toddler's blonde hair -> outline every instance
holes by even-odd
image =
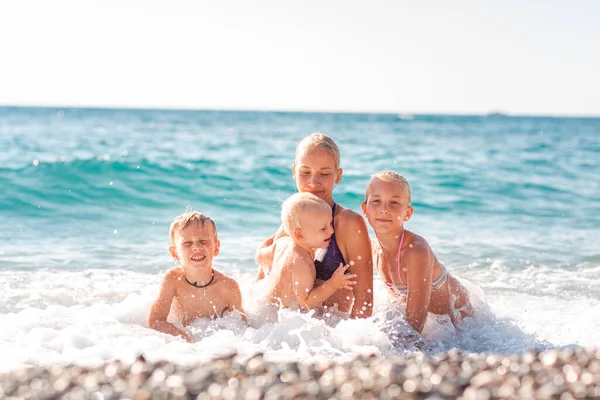
[[[331,209],[328,203],[313,194],[305,192],[294,194],[284,201],[281,212],[281,218],[286,232],[291,238],[295,228],[301,228],[301,220],[308,212],[320,210],[331,213]]]
[[[317,132],[310,135],[301,140],[298,144],[296,150],[296,156],[295,158],[297,163],[298,158],[306,149],[313,148],[320,148],[326,150],[333,156],[336,168],[337,170],[340,166],[340,152],[338,147],[334,140],[330,137],[322,133]]]
[[[393,183],[391,182],[399,183],[403,188],[408,200],[408,205],[412,204],[411,203],[411,191],[409,183],[405,177],[393,171],[389,170],[385,170],[376,173],[372,175],[370,180],[367,186],[365,196],[365,202],[368,200],[370,189],[373,182],[376,179],[386,182]]]
[[[217,230],[216,225],[213,219],[209,216],[203,213],[196,211],[188,210],[175,218],[171,224],[169,231],[170,243],[174,245],[175,238],[175,234],[180,232],[187,228],[193,221],[197,221],[199,223],[204,227],[207,223],[213,228],[215,239],[218,239]]]

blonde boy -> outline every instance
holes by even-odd
[[[226,311],[237,310],[243,313],[241,293],[236,281],[213,268],[213,258],[219,254],[220,246],[215,223],[209,216],[195,211],[186,212],[175,218],[170,227],[170,245],[169,250],[174,260],[182,262],[180,266],[173,268],[166,272],[162,282],[159,294],[152,307],[147,321],[149,327],[158,331],[181,337],[193,343],[191,335],[166,321],[171,311],[180,322],[182,326],[186,326],[198,318],[212,318],[221,317]]]
[[[274,245],[263,249],[257,255],[257,262],[261,265],[269,265],[272,259],[272,266],[268,272],[267,281],[268,301],[281,307],[291,307],[297,304],[304,312],[320,305],[339,289],[351,289],[354,284],[355,274],[344,274],[349,265],[339,267],[331,278],[318,287],[314,288],[316,272],[313,255],[314,250],[327,247],[333,233],[331,208],[325,201],[310,193],[298,193],[293,195],[283,203],[281,215],[283,225],[287,235],[276,240]]]

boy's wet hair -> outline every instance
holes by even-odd
[[[174,245],[175,234],[180,232],[187,228],[192,222],[196,221],[204,227],[207,223],[213,228],[215,239],[218,239],[217,230],[216,225],[213,219],[209,216],[203,213],[196,211],[188,210],[181,214],[174,219],[170,226],[169,235],[171,244]]]
[[[403,188],[407,197],[409,206],[411,203],[411,191],[409,183],[405,177],[393,171],[389,170],[385,170],[376,173],[372,175],[370,180],[367,186],[365,196],[365,202],[368,200],[370,188],[373,181],[376,179],[386,182],[395,182],[400,184]]]
[[[307,192],[303,192],[294,194],[284,201],[281,212],[281,217],[286,233],[291,237],[295,228],[301,228],[300,223],[301,218],[311,211],[319,210],[326,211],[331,214],[331,208],[326,202],[315,195]]]
[[[310,135],[301,140],[298,144],[296,150],[296,161],[301,153],[310,148],[321,148],[326,150],[333,156],[336,168],[337,170],[340,166],[340,152],[338,147],[334,140],[330,137],[322,133],[317,132]]]

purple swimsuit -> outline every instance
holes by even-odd
[[[346,264],[341,251],[338,246],[335,237],[335,230],[332,235],[325,255],[323,261],[315,260],[316,274],[316,278],[323,281],[330,279],[341,263],[344,265]],[[334,222],[333,220],[335,213],[336,205],[334,202],[332,209],[332,226]]]

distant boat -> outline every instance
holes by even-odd
[[[507,117],[508,115],[497,110],[492,111],[488,112],[486,116],[491,117]]]

